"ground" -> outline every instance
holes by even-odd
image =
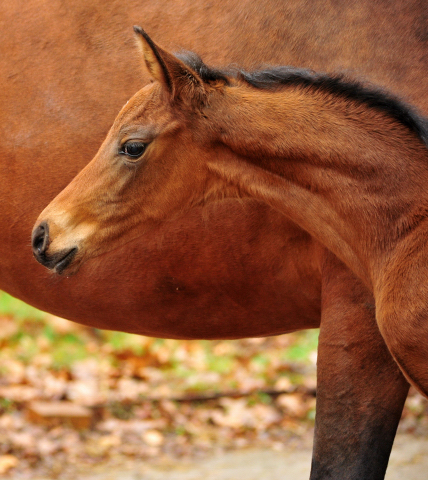
[[[189,342],[154,339],[91,329],[13,304],[14,300],[0,293],[0,479],[9,480],[234,480],[240,479],[297,480],[309,478],[315,409],[317,332],[312,331],[267,338],[209,342]],[[412,389],[405,406],[386,480],[424,479],[428,470],[428,402]]]
[[[282,450],[256,449],[252,448],[230,452],[223,452],[212,455],[208,458],[182,461],[150,462],[128,462],[114,468],[98,467],[89,471],[80,471],[73,480],[236,480],[242,478],[246,480],[258,480],[263,477],[272,480],[305,480],[309,478],[311,451],[310,443],[307,438]],[[387,474],[385,480],[425,480],[428,468],[428,439],[408,434],[399,434],[394,446]],[[49,480],[45,476],[32,480]]]

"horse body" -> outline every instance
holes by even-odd
[[[126,10],[118,0],[99,2],[78,0],[66,6],[60,2],[51,2],[48,9],[42,0],[1,3],[0,55],[1,199],[0,288],[42,309],[88,325],[172,338],[232,338],[279,333],[321,325],[318,361],[317,417],[312,478],[382,478],[408,386],[385,346],[375,322],[372,295],[356,276],[309,234],[276,211],[255,201],[231,200],[192,209],[185,217],[163,222],[121,246],[84,264],[77,275],[56,277],[32,260],[28,246],[30,229],[40,211],[82,169],[97,150],[119,108],[149,77],[138,68],[129,29],[135,23],[144,23],[162,44],[174,50],[183,48],[197,51],[210,63],[236,62],[248,69],[263,64],[298,64],[324,71],[353,70],[402,95],[428,114],[425,5],[422,1],[340,3],[264,0],[262,6],[252,1],[182,2],[129,0]]]
[[[325,407],[338,398],[322,390],[322,408],[324,415],[317,425],[312,479],[347,474],[349,478],[382,478],[407,387],[376,333],[376,326],[367,307],[372,293],[375,297],[377,322],[389,349],[406,377],[423,393],[428,392],[423,373],[423,363],[414,360],[413,352],[424,354],[424,347],[415,345],[413,323],[397,330],[396,318],[387,311],[390,306],[382,297],[392,283],[390,265],[394,263],[405,242],[410,244],[424,217],[424,188],[428,171],[428,152],[420,119],[399,102],[380,93],[328,77],[312,77],[307,73],[270,71],[252,76],[240,73],[235,77],[208,68],[193,58],[187,64],[154,44],[143,31],[136,29],[140,37],[147,67],[156,82],[142,89],[123,108],[95,158],[40,215],[33,233],[33,253],[41,263],[59,273],[75,273],[85,261],[124,243],[123,233],[147,232],[183,212],[230,197],[255,199],[286,216],[334,253],[336,260],[321,251],[317,257],[323,278],[322,304],[329,310],[337,299],[338,277],[354,286],[347,299],[359,312],[359,341],[347,336],[351,324],[346,323],[339,342],[342,353],[349,348],[360,353],[345,369],[358,375],[373,359],[372,345],[381,356],[386,378],[394,378],[395,398],[389,401],[388,417],[376,413],[380,433],[376,460],[367,461],[373,440],[373,424],[358,422],[351,442],[347,431],[347,455],[332,460],[331,450],[320,440],[328,437],[333,425]],[[362,402],[354,383],[344,394],[347,407]],[[320,352],[332,350],[332,329],[321,335]],[[370,413],[386,400],[381,394],[369,409]],[[380,364],[376,360],[369,368],[371,377]],[[320,378],[325,377],[329,361],[324,361]],[[328,463],[321,455],[329,450]],[[325,324],[332,322],[322,311]],[[355,441],[367,448],[355,449]]]
[[[428,155],[423,122],[404,105],[382,93],[342,80],[284,69],[264,72],[265,82],[259,74],[230,77],[209,69],[201,61],[197,71],[162,49],[163,62],[156,66],[158,48],[155,56],[149,47],[145,61],[157,82],[140,90],[123,108],[96,157],[41,214],[33,235],[35,256],[43,264],[58,273],[74,273],[83,262],[123,243],[122,234],[135,230],[139,236],[158,224],[193,208],[226,198],[251,198],[267,204],[290,219],[340,258],[372,291],[378,288],[397,243],[417,228],[425,217],[428,201],[424,194],[428,170]],[[183,76],[173,75],[178,68],[184,72]]]
[[[148,77],[134,62],[134,45],[128,28],[140,19],[151,26],[151,31],[166,47],[196,49],[209,63],[237,62],[247,68],[262,64],[299,64],[322,70],[353,69],[405,96],[428,113],[425,79],[426,63],[424,36],[427,27],[420,18],[424,8],[417,2],[374,5],[368,0],[355,6],[319,3],[264,1],[262,8],[250,1],[205,3],[129,1],[126,11],[117,0],[96,4],[78,0],[66,8],[58,2],[46,9],[41,0],[32,0],[22,5],[18,2],[3,2],[1,7],[0,106],[0,123],[2,130],[1,175],[2,209],[0,221],[4,235],[0,248],[1,288],[40,308],[70,319],[95,326],[150,334],[165,335],[186,336],[185,329],[179,331],[180,321],[167,326],[164,319],[188,308],[187,297],[167,296],[168,285],[176,282],[186,287],[201,304],[185,317],[197,316],[198,322],[212,315],[227,319],[230,312],[266,324],[265,334],[271,333],[266,318],[298,318],[303,311],[301,329],[319,323],[320,274],[314,275],[310,292],[306,292],[311,275],[304,274],[302,283],[294,273],[297,257],[301,268],[311,272],[316,268],[312,253],[317,246],[302,248],[304,253],[269,232],[267,214],[275,225],[282,221],[284,231],[297,229],[288,219],[250,202],[245,209],[233,202],[218,207],[204,220],[198,211],[152,234],[134,240],[131,247],[95,259],[80,270],[80,278],[53,280],[50,274],[33,262],[28,251],[28,233],[37,215],[54,196],[65,187],[95,153],[117,111]],[[241,300],[229,299],[223,285],[240,284],[243,292],[251,277],[258,286],[258,312]],[[216,268],[220,258],[227,264],[231,256],[236,258],[234,271]],[[251,254],[241,255],[241,245],[253,238]],[[271,290],[284,292],[290,303],[281,301],[279,293],[273,306]],[[266,266],[278,265],[275,276],[266,274]],[[306,313],[306,298],[317,307]],[[197,275],[194,271],[211,271],[209,282],[204,274]],[[293,292],[300,289],[305,293],[301,298]],[[244,326],[236,336],[245,335]],[[192,239],[188,246],[182,238]],[[174,232],[182,232],[165,241]]]
[[[336,95],[331,81],[317,82],[316,87],[294,88],[288,85],[281,97],[283,104],[279,107],[278,92],[251,96],[251,106],[247,107],[248,93],[232,85],[231,101],[227,95],[217,96],[210,103],[210,111],[216,112],[217,100],[220,104],[218,115],[212,115],[214,125],[210,130],[222,132],[220,141],[234,153],[221,156],[216,154],[206,162],[208,170],[224,181],[218,188],[221,192],[228,183],[236,186],[238,195],[245,194],[266,203],[295,222],[321,242],[350,268],[374,294],[377,323],[390,351],[408,380],[424,395],[428,397],[428,379],[426,367],[428,328],[426,324],[428,292],[425,287],[427,257],[426,246],[428,197],[425,192],[428,176],[427,122],[415,116],[404,106],[387,97],[377,102],[372,100],[377,93],[359,91],[355,98],[343,94],[344,85],[336,84]],[[259,119],[252,133],[250,125],[254,125],[254,118]]]

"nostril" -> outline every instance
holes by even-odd
[[[39,236],[35,238],[33,249],[34,248],[39,254],[41,253],[43,249],[44,237],[40,236]]]
[[[34,229],[32,236],[32,243],[33,251],[34,255],[39,256],[43,255],[47,249],[49,241],[49,231],[48,226],[46,222],[42,222],[39,226]]]

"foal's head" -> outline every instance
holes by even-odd
[[[366,193],[388,186],[395,197],[403,169],[410,180],[406,159],[416,157],[421,148],[425,159],[424,129],[409,111],[394,99],[337,78],[281,67],[252,74],[242,72],[227,74],[208,68],[195,56],[188,56],[184,62],[156,45],[141,29],[135,28],[144,61],[154,81],[140,91],[123,107],[95,158],[42,212],[33,231],[33,252],[41,263],[59,273],[75,271],[82,261],[116,247],[154,225],[168,219],[193,206],[224,196],[252,196],[277,209],[334,251],[338,250],[343,238],[355,238],[353,230],[344,225],[343,218],[350,218],[348,197],[337,193],[346,191],[356,199],[367,199]],[[358,210],[369,212],[373,205],[381,205],[383,200],[368,201]],[[413,162],[414,177],[421,180],[420,167]]]
[[[74,271],[83,260],[118,246],[123,240],[124,233],[133,231],[136,226],[140,226],[139,235],[147,227],[172,217],[192,205],[200,204],[217,190],[215,179],[208,175],[206,164],[209,158],[219,154],[222,147],[216,143],[217,133],[210,125],[204,112],[209,108],[210,96],[228,82],[225,76],[210,70],[208,81],[204,81],[196,70],[155,44],[142,29],[135,27],[144,62],[154,80],[132,97],[122,109],[96,156],[88,165],[48,206],[40,215],[33,232],[33,250],[36,257],[42,264],[60,273],[68,267],[69,272]]]

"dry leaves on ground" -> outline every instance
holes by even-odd
[[[192,342],[153,339],[90,329],[47,315],[43,320],[17,322],[12,317],[1,318],[0,343],[0,475],[10,474],[12,478],[32,478],[36,473],[54,478],[72,478],[77,465],[118,462],[136,458],[149,460],[206,455],[215,450],[247,447],[257,445],[278,449],[311,430],[315,412],[316,333],[302,333],[265,338],[234,341]],[[407,429],[415,428],[426,409],[425,401],[417,396],[412,396],[406,409],[404,421]]]

